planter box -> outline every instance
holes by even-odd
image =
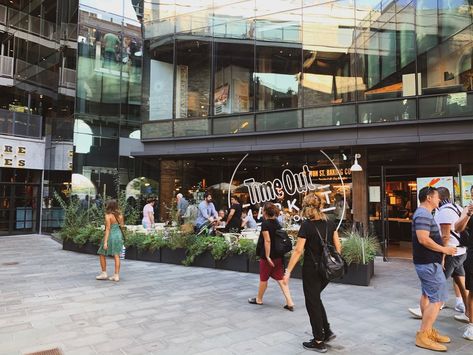
[[[182,265],[182,261],[186,258],[186,249],[182,248],[171,249],[166,247],[165,248],[161,248],[161,262],[164,263]]]
[[[132,260],[138,260],[137,257],[138,250],[134,247],[127,247],[126,250],[125,255],[125,259]]]
[[[63,243],[63,250],[65,250],[77,252],[94,255],[97,255],[97,251],[100,247],[89,242],[86,242],[84,245],[80,246],[76,244],[71,240],[64,240]]]
[[[342,279],[336,280],[332,282],[338,283],[364,286],[369,286],[371,278],[374,274],[374,261],[372,261],[367,264],[355,264],[353,263],[348,266],[348,271]]]
[[[161,262],[161,256],[160,249],[157,249],[153,251],[147,250],[137,250],[136,255],[137,259],[135,260],[139,260],[151,262],[157,262],[157,263]]]
[[[208,251],[196,256],[193,261],[192,266],[195,266],[209,268],[215,268],[216,266],[216,262],[213,257],[209,251]]]
[[[249,260],[248,265],[248,272],[251,273],[259,274],[259,260]]]
[[[249,267],[249,263],[248,256],[244,254],[237,255],[239,254],[234,255],[232,254],[221,260],[216,261],[216,267],[219,269],[229,270],[233,271],[244,272],[248,272]],[[259,274],[259,269],[258,272]]]

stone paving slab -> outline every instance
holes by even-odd
[[[0,237],[0,355],[17,355],[33,350],[44,350],[56,343],[66,355],[109,354],[211,355],[250,354],[300,355],[312,353],[302,348],[301,343],[310,338],[310,327],[304,304],[301,280],[291,280],[291,288],[297,309],[293,313],[283,310],[284,300],[277,284],[271,281],[262,306],[249,305],[246,298],[256,295],[259,275],[219,270],[124,260],[122,268],[121,281],[117,283],[94,280],[99,268],[97,257],[62,250],[60,245],[46,236],[29,235]],[[420,322],[409,317],[407,308],[417,305],[419,294],[419,285],[411,262],[400,260],[386,262],[376,260],[374,277],[370,287],[364,287],[330,284],[322,295],[332,327],[338,336],[330,345],[329,352],[336,354],[432,354],[414,346],[414,336]],[[461,338],[463,324],[453,320],[454,311],[447,307],[439,316],[437,327],[452,338],[449,353],[473,355],[473,343]],[[114,267],[109,259],[109,271]],[[450,304],[454,302],[453,291]]]

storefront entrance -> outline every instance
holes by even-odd
[[[10,183],[0,183],[0,236],[5,235],[31,233],[37,232],[38,228],[40,201],[40,184]]]
[[[461,197],[461,184],[462,167],[460,163],[451,165],[411,166],[382,166],[380,184],[379,189],[370,181],[370,218],[373,223],[376,233],[380,237],[384,258],[394,257],[412,259],[412,253],[412,216],[418,205],[417,191],[426,186],[438,187],[443,186],[449,189],[452,197],[458,204],[462,204]]]

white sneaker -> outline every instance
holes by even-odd
[[[457,315],[454,316],[455,320],[466,323],[469,323],[469,318],[465,315],[467,314],[461,313],[463,314]]]
[[[442,310],[447,307],[446,303],[444,303],[446,302],[442,303],[441,307],[440,305],[440,310]]]
[[[461,313],[465,313],[465,306],[463,302],[461,301],[459,302],[457,302],[454,308],[454,310]]]
[[[415,307],[417,308],[408,308],[408,310],[415,319],[422,319],[422,313],[420,307]]]
[[[473,341],[473,324],[470,323],[467,327],[465,333],[464,331],[463,338],[464,338],[468,340]]]
[[[108,278],[107,274],[106,272],[102,272],[100,275],[96,276],[96,280],[107,280]]]

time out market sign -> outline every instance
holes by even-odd
[[[277,201],[286,200],[288,211],[293,215],[292,219],[296,222],[302,218],[299,215],[300,207],[297,206],[297,198],[292,197],[297,194],[312,192],[317,192],[325,197],[326,207],[320,210],[323,212],[333,211],[337,208],[331,205],[330,196],[332,192],[329,184],[322,184],[318,183],[316,177],[320,176],[325,177],[326,174],[320,174],[320,170],[315,170],[311,171],[308,165],[303,165],[300,171],[294,172],[288,169],[283,170],[281,176],[274,179],[263,182],[259,182],[252,178],[248,178],[244,180],[242,185],[247,189],[250,201],[252,205],[279,200]],[[346,196],[342,174],[347,172],[339,170],[331,158],[322,150],[320,152],[328,159],[333,166],[330,170],[331,174],[335,175],[339,179],[343,192],[343,206],[342,213],[345,213],[346,201]],[[248,157],[247,153],[241,160],[234,171],[230,181],[230,187],[236,174],[243,161]],[[229,189],[228,194],[228,203],[230,207],[230,196],[231,192]],[[262,215],[262,207],[260,207],[259,215]],[[281,203],[277,203],[278,207],[282,209]],[[341,219],[343,221],[343,214]]]

